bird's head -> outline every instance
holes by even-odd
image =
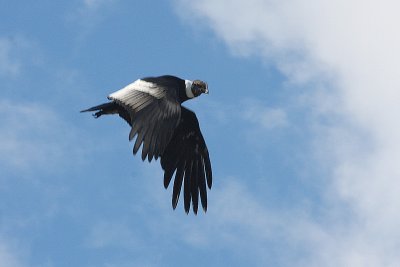
[[[195,98],[203,93],[207,94],[209,93],[208,88],[208,84],[200,80],[194,80],[191,86],[191,90]]]

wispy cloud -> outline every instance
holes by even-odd
[[[256,123],[258,127],[265,129],[281,128],[287,126],[289,122],[288,120],[286,111],[282,108],[272,107],[268,107],[264,105],[258,101],[253,101],[249,100],[244,102],[244,109],[241,110],[242,114],[242,118],[252,123]]]
[[[86,243],[88,247],[97,249],[110,247],[125,248],[135,248],[138,244],[137,239],[128,224],[120,221],[109,221],[105,221],[97,222],[93,225],[88,237],[87,236]]]
[[[85,8],[89,11],[91,10],[95,10],[105,5],[110,4],[116,1],[114,0],[83,0],[83,4],[84,8]]]
[[[11,52],[13,45],[11,40],[5,38],[1,38],[3,39],[0,39],[0,72],[3,76],[8,74],[12,75],[16,75],[19,71],[20,65],[16,60],[12,59]]]
[[[111,7],[119,0],[81,0],[76,8],[72,12],[67,15],[67,21],[78,27],[78,37],[79,41],[84,40],[90,32],[94,30],[97,25],[102,22],[106,15],[111,9]]]
[[[10,240],[6,240],[5,238],[0,238],[0,261],[3,267],[19,267],[28,266],[24,264],[22,259],[23,255],[23,254],[21,250],[23,248],[19,247],[17,250],[11,243]]]
[[[58,116],[57,112],[40,104],[27,102],[21,103],[12,102],[9,100],[4,100],[0,102],[0,111],[3,115],[0,119],[0,144],[1,148],[0,155],[0,164],[8,171],[40,170],[55,170],[64,162],[63,158],[70,157],[75,158],[77,164],[82,158],[83,148],[74,145],[76,142],[76,133],[71,126],[64,123],[62,118]]]
[[[400,67],[400,37],[395,25],[400,25],[400,20],[395,11],[400,8],[400,4],[390,1],[361,3],[357,1],[307,1],[297,0],[280,2],[256,0],[246,1],[182,1],[176,1],[178,8],[186,12],[178,12],[189,22],[196,18],[194,25],[199,24],[211,28],[236,54],[246,56],[261,55],[267,60],[274,62],[293,85],[309,86],[308,97],[312,100],[314,114],[323,119],[314,121],[314,134],[309,137],[315,140],[315,154],[320,156],[320,164],[326,167],[329,172],[331,189],[325,188],[326,194],[332,196],[326,204],[335,206],[331,216],[336,228],[351,229],[337,232],[327,225],[321,226],[328,239],[313,246],[314,251],[304,266],[397,266],[400,260],[395,251],[399,249],[398,239],[400,232],[395,226],[400,223],[400,216],[395,211],[400,199],[399,174],[396,159],[400,158],[400,127],[398,122],[400,91],[400,77],[398,71]],[[325,91],[326,99],[321,97],[316,86],[330,89]],[[313,231],[314,218],[310,218],[309,222]]]
[[[220,124],[230,124],[234,121],[239,124],[248,124],[252,126],[251,130],[257,129],[261,131],[270,131],[290,126],[290,119],[288,114],[293,107],[283,106],[281,107],[263,102],[254,98],[248,97],[248,98],[241,100],[234,104],[225,102],[215,101],[210,101],[201,104],[207,106],[205,113],[209,116],[209,120],[213,120]],[[244,131],[246,131],[246,126]]]
[[[153,182],[142,182],[141,194],[147,198],[150,204],[145,206],[146,213],[139,213],[145,223],[141,230],[141,234],[134,233],[135,226],[133,221],[124,221],[119,218],[115,221],[103,221],[94,225],[87,239],[93,249],[100,249],[104,247],[111,247],[124,251],[141,252],[140,257],[146,258],[148,263],[159,265],[160,260],[163,264],[176,263],[176,260],[171,261],[168,254],[170,250],[174,251],[176,244],[182,244],[190,250],[206,251],[210,257],[216,257],[216,251],[229,251],[230,259],[234,266],[242,266],[246,264],[253,266],[293,266],[293,262],[298,266],[321,266],[317,263],[309,265],[312,259],[320,257],[320,253],[329,255],[333,240],[346,242],[340,232],[346,229],[333,227],[329,233],[323,222],[317,223],[310,219],[311,209],[304,209],[295,208],[288,210],[271,209],[262,203],[263,196],[255,196],[252,189],[247,187],[236,177],[218,177],[223,181],[223,185],[212,189],[210,193],[210,208],[207,213],[196,216],[184,214],[180,208],[174,212],[169,207],[169,202],[165,198],[167,194],[162,194],[163,188],[155,186]],[[159,250],[157,259],[150,257],[155,250]],[[142,177],[143,181],[151,181],[150,177]],[[158,220],[154,221],[154,214],[157,214]],[[326,266],[336,266],[330,265],[328,260]]]
[[[18,76],[21,72],[24,66],[31,63],[38,64],[40,56],[38,56],[39,53],[32,42],[21,35],[14,35],[16,36],[8,37],[0,36],[0,76],[10,77],[14,77]]]

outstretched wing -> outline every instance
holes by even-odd
[[[142,160],[148,159],[150,162],[153,158],[157,159],[163,152],[171,138],[180,119],[181,106],[173,96],[175,91],[168,90],[164,87],[156,83],[143,80],[137,80],[124,88],[111,94],[108,98],[125,109],[129,115],[128,122],[132,127],[129,136],[129,140],[136,139],[133,149],[135,155],[143,143],[142,154]],[[125,113],[124,119],[127,117]]]
[[[164,170],[164,186],[167,188],[175,172],[175,177],[173,189],[172,205],[175,210],[179,199],[181,188],[183,182],[184,207],[187,214],[190,209],[190,202],[192,202],[194,213],[197,215],[199,194],[202,206],[205,211],[207,210],[207,197],[206,182],[209,189],[212,185],[212,170],[208,150],[200,130],[198,121],[195,113],[181,106],[181,115],[179,123],[170,142],[161,156],[161,165]]]

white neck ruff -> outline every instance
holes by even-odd
[[[189,80],[185,80],[185,88],[186,96],[189,98],[194,98],[195,96],[193,94],[191,89],[192,85],[193,82]]]

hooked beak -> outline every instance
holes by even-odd
[[[202,90],[203,93],[208,94],[209,94],[209,92],[208,88],[206,88]]]

